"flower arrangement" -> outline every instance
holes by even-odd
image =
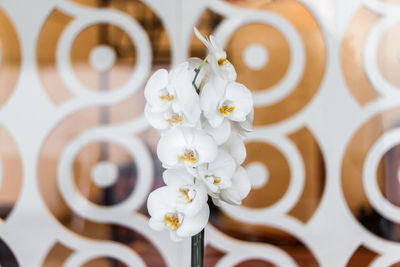
[[[163,179],[166,185],[153,191],[148,198],[147,205],[150,216],[149,225],[156,230],[169,230],[171,239],[178,241],[184,238],[196,235],[204,229],[209,219],[208,195],[216,206],[223,202],[239,206],[251,188],[246,170],[241,166],[246,156],[246,151],[242,136],[252,130],[253,114],[253,102],[251,92],[242,84],[236,82],[236,72],[234,67],[227,59],[227,55],[212,35],[206,40],[195,27],[195,34],[208,49],[208,56],[203,60],[194,57],[175,67],[169,72],[164,69],[157,70],[149,79],[144,91],[146,100],[145,115],[149,123],[162,133],[157,148],[157,154],[164,167]]]

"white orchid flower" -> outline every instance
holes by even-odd
[[[214,36],[210,34],[209,41],[198,31],[196,27],[194,27],[195,34],[200,41],[207,47],[208,51],[207,61],[209,62],[210,66],[215,73],[220,76],[224,79],[228,81],[235,81],[237,76],[234,66],[228,61],[226,52],[218,43]]]
[[[150,215],[149,225],[152,229],[160,231],[165,230],[169,230],[170,232],[171,240],[178,241],[183,238],[193,236],[202,230],[207,224],[209,216],[209,208],[205,200],[202,206],[196,206],[197,212],[188,212],[188,210],[193,211],[195,208],[182,208],[185,207],[194,206],[194,203],[201,194],[197,190],[195,195],[187,197],[185,191],[178,190],[181,187],[171,186],[165,186],[155,190],[149,195],[147,203],[147,208]]]
[[[154,128],[162,130],[178,125],[194,126],[199,120],[201,112],[199,102],[199,97],[192,84],[193,72],[188,62],[185,62],[172,69],[169,74],[165,69],[161,69],[155,72],[150,78],[146,85],[144,93],[147,101],[145,109],[145,115],[147,119]]]
[[[155,128],[161,131],[161,137],[157,146],[157,156],[167,170],[162,174],[166,185],[153,191],[148,197],[147,206],[150,215],[149,226],[156,230],[169,230],[171,238],[176,241],[198,234],[207,224],[210,212],[207,202],[209,195],[217,206],[222,202],[240,206],[242,201],[249,193],[251,187],[247,172],[241,165],[246,157],[246,150],[243,138],[247,132],[251,131],[254,118],[252,93],[242,84],[235,82],[237,75],[233,66],[227,59],[227,53],[217,42],[214,36],[210,35],[209,39],[202,36],[198,30],[194,27],[195,35],[207,46],[208,54],[204,60],[193,58],[175,67],[169,72],[164,69],[156,71],[150,78],[145,87],[144,94],[147,102],[144,113],[147,120]]]
[[[207,134],[203,130],[192,128],[181,127],[170,129],[163,133],[157,147],[157,153],[158,157],[165,167],[169,168],[174,167],[196,167],[204,163],[208,163],[213,161],[217,154],[217,145],[213,138]]]
[[[215,128],[221,125],[225,119],[237,122],[245,122],[247,117],[251,112],[253,108],[253,101],[251,92],[242,84],[234,82],[229,83],[215,76],[214,76],[205,85],[202,90],[200,96],[200,105],[203,111],[204,115],[208,120],[211,126]]]
[[[151,125],[153,127],[159,130],[163,130],[177,126],[191,127],[195,127],[199,124],[199,120],[195,117],[190,118],[183,112],[174,112],[171,107],[162,112],[151,112],[151,106],[148,102],[145,107],[144,113],[147,120]]]
[[[240,205],[243,199],[246,198],[250,191],[251,187],[247,171],[243,167],[239,166],[233,176],[231,180],[231,186],[227,188],[222,189],[219,195],[219,198],[212,198],[214,204],[219,205],[219,201],[223,201],[233,205]]]
[[[197,214],[203,207],[207,202],[208,197],[207,192],[202,183],[196,180],[194,176],[187,172],[186,168],[180,168],[176,169],[169,169],[163,172],[163,178],[166,185],[172,187],[176,188],[174,193],[179,195],[177,199],[177,208],[187,216],[193,216]]]
[[[246,153],[246,148],[243,140],[241,136],[236,131],[232,130],[231,134],[226,143],[224,143],[221,147],[229,153],[234,159],[237,164],[237,165],[241,165],[244,161],[246,157],[247,151]]]
[[[212,163],[203,164],[198,167],[198,174],[200,179],[207,187],[208,194],[214,198],[218,198],[222,190],[231,187],[232,184],[231,179],[235,171],[237,166],[233,158],[227,152],[222,149],[219,149],[216,159]]]

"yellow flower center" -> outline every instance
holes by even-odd
[[[173,115],[171,118],[166,118],[165,120],[171,125],[179,125],[182,121],[182,116],[178,114]]]
[[[214,183],[213,181],[214,186],[215,184],[219,184],[221,181],[221,179],[217,177],[214,177]]]
[[[217,60],[219,66],[222,67],[226,62],[227,64],[227,58],[219,58],[218,61]]]
[[[194,199],[189,196],[189,192],[190,190],[186,188],[179,188],[179,190],[182,194],[184,198],[187,203],[191,203],[193,200]]]
[[[177,230],[179,228],[180,224],[179,219],[176,214],[166,214],[164,217],[167,228],[171,230]]]
[[[190,150],[188,150],[182,155],[178,155],[179,159],[184,163],[188,164],[192,164],[192,163],[196,162],[197,159],[195,155],[194,151]]]
[[[165,102],[170,102],[174,100],[174,95],[172,94],[166,93],[168,94],[159,96],[161,100],[163,100]]]
[[[219,184],[221,182],[221,178],[217,177],[213,175],[206,175],[205,178],[208,178],[206,179],[210,182],[212,181],[214,185]],[[211,179],[208,179],[209,178]]]
[[[232,106],[224,105],[220,107],[219,110],[222,115],[227,115],[233,112],[235,108],[234,106]]]

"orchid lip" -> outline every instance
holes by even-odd
[[[190,203],[194,200],[196,193],[194,190],[187,188],[179,188],[179,192],[181,193],[183,198],[186,203]]]
[[[182,116],[178,114],[175,114],[169,118],[166,118],[165,121],[166,121],[170,124],[169,125],[173,126],[178,125],[182,123]]]
[[[168,229],[173,230],[177,230],[180,226],[182,222],[183,218],[184,217],[180,214],[176,213],[168,213],[164,215],[165,223],[165,224]]]
[[[174,96],[175,95],[171,94],[168,93],[164,95],[160,95],[159,98],[165,102],[172,102],[174,100]]]
[[[220,183],[221,182],[221,178],[217,177],[213,175],[205,175],[206,180],[214,185],[216,185]]]
[[[219,195],[222,189],[221,186],[224,187],[224,186],[225,185],[221,184],[222,180],[221,178],[216,176],[213,174],[207,174],[203,176],[208,188],[210,191],[208,192],[210,196],[219,197]]]
[[[224,58],[219,58],[218,61],[217,60],[219,66],[221,67],[225,64],[226,64],[228,60],[227,59],[226,57],[222,57]]]
[[[179,158],[183,163],[188,164],[192,164],[196,162],[197,160],[197,158],[196,153],[192,150],[185,150],[185,151],[182,155],[178,155]]]
[[[225,116],[230,114],[234,111],[235,107],[236,106],[223,105],[219,107],[219,111],[222,115],[226,115]]]

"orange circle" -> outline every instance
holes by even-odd
[[[136,61],[136,52],[135,47],[129,36],[121,29],[115,25],[107,24],[96,24],[83,29],[78,35],[74,41],[70,51],[71,64],[75,74],[82,83],[93,90],[108,89],[114,89],[123,85],[131,77]],[[114,50],[116,57],[115,63],[107,73],[107,84],[101,84],[105,82],[100,75],[106,75],[99,72],[92,67],[89,61],[90,54],[98,45],[106,45]]]
[[[281,32],[272,26],[266,24],[256,23],[251,23],[238,28],[233,34],[228,42],[226,47],[229,59],[235,67],[239,70],[237,74],[237,81],[244,84],[253,91],[260,91],[267,90],[278,83],[285,75],[288,69],[290,62],[290,49],[286,39]],[[269,57],[267,62],[260,70],[255,70],[248,67],[244,61],[242,56],[248,46],[253,44],[258,44],[264,47],[268,52]]]

